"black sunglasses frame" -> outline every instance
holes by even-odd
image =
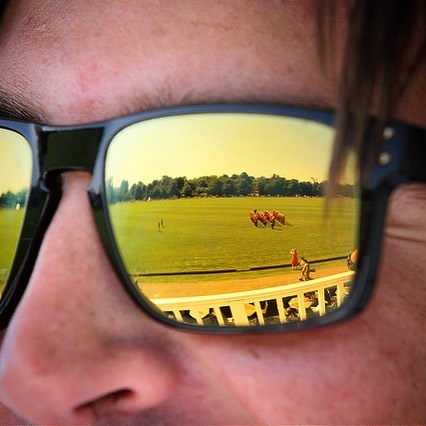
[[[372,171],[370,182],[362,185],[359,238],[359,258],[355,278],[350,295],[339,309],[318,318],[275,325],[222,327],[193,325],[168,318],[139,293],[131,281],[122,261],[114,238],[108,211],[105,184],[105,158],[110,142],[119,131],[134,123],[170,116],[210,113],[238,113],[279,115],[310,120],[333,126],[335,118],[334,112],[272,105],[209,104],[166,108],[117,118],[92,124],[73,126],[50,126],[20,121],[0,119],[0,128],[11,130],[20,134],[28,141],[32,152],[33,169],[26,212],[17,249],[7,283],[0,302],[0,329],[6,328],[27,286],[45,233],[60,201],[61,195],[60,176],[62,172],[83,170],[92,173],[92,178],[88,192],[96,224],[106,252],[118,276],[134,302],[152,317],[164,323],[178,328],[200,332],[229,333],[265,332],[304,329],[336,322],[351,316],[363,308],[370,298],[379,264],[382,238],[388,200],[392,191],[401,184],[412,181],[426,182],[426,168],[423,163],[426,156],[426,130],[398,123],[390,123],[388,127],[392,132],[383,138],[381,151],[386,152],[388,161],[384,164],[377,163]],[[377,123],[371,118],[368,138],[373,138]]]

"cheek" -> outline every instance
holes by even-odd
[[[401,186],[395,191],[390,200],[380,267],[378,281],[377,292],[393,311],[399,320],[405,317],[405,321],[425,320],[424,306],[423,302],[426,296],[426,264],[424,260],[426,237],[426,184],[413,183]]]
[[[387,227],[385,233],[387,237],[397,240],[402,245],[401,258],[412,256],[413,252],[417,252],[420,255],[419,251],[420,247],[414,243],[423,244],[426,242],[426,217],[425,213],[426,205],[426,184],[414,183],[400,186],[391,196],[388,210]]]
[[[18,417],[11,411],[7,408],[4,405],[0,404],[0,424],[3,425],[12,425],[16,426],[21,425],[28,425],[28,422]]]
[[[419,386],[424,388],[424,380],[412,365],[420,365],[424,350],[419,345],[419,336],[408,333],[393,318],[393,311],[382,304],[382,296],[374,298],[366,311],[351,320],[335,325],[303,332],[262,336],[196,337],[198,353],[215,373],[217,378],[225,384],[242,404],[264,421],[277,424],[288,423],[371,422],[384,423],[409,411],[411,407],[417,414],[422,411],[421,398],[418,392]]]
[[[208,336],[199,346],[204,357],[216,372],[219,377],[248,409],[258,414],[260,419],[269,423],[292,423],[296,422],[313,423],[320,421],[329,421],[336,416],[329,413],[329,402],[340,400],[342,405],[348,407],[357,402],[353,394],[355,378],[351,371],[359,355],[355,343],[336,330],[335,334],[322,331],[295,333],[283,335],[219,338],[212,342]],[[357,374],[365,375],[363,366]]]

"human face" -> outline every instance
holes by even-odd
[[[133,304],[117,279],[105,255],[94,225],[86,192],[89,175],[75,172],[64,174],[63,197],[45,237],[26,292],[4,336],[0,357],[0,400],[23,419],[40,424],[209,424],[358,423],[419,422],[424,416],[423,399],[426,375],[421,366],[425,356],[425,336],[417,331],[425,316],[421,308],[424,268],[421,258],[425,236],[419,233],[426,200],[424,186],[414,184],[396,192],[391,204],[381,270],[375,295],[365,312],[350,321],[311,331],[282,335],[208,336],[179,332],[153,322]],[[318,60],[312,2],[235,1],[211,2],[182,1],[54,2],[30,0],[14,3],[3,22],[0,62],[3,89],[23,102],[31,115],[48,124],[79,124],[162,106],[192,103],[249,101],[335,107],[344,25],[338,21],[333,64],[325,75]],[[424,126],[425,82],[418,77],[409,87],[396,116],[401,120]],[[3,424],[17,423],[16,419],[4,408]]]

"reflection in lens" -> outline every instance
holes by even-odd
[[[8,278],[17,246],[25,214],[26,207],[31,178],[32,169],[31,156],[31,150],[26,140],[20,135],[14,132],[0,128],[0,157],[3,161],[0,170],[0,236],[1,240],[0,249],[0,294],[2,294]]]
[[[359,202],[357,182],[351,161],[325,216],[325,191],[332,148],[333,129],[323,124],[300,119],[272,115],[225,113],[215,113],[167,117],[135,124],[121,131],[110,144],[106,162],[106,188],[111,222],[118,247],[131,279],[142,293],[171,319],[196,325],[229,326],[267,325],[318,318],[339,308],[349,292],[353,274],[348,268],[348,256],[357,245]]]

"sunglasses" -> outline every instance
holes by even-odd
[[[0,120],[0,233],[0,327],[6,328],[26,288],[44,235],[61,197],[61,172],[84,170],[93,174],[88,192],[96,224],[106,252],[120,280],[134,302],[149,315],[172,326],[206,332],[278,331],[300,329],[331,323],[350,316],[361,309],[369,299],[377,271],[388,197],[396,186],[412,180],[425,182],[426,130],[392,122],[384,133],[379,157],[366,184],[358,173],[356,153],[350,153],[340,179],[335,185],[332,198],[326,196],[335,133],[333,113],[308,109],[262,105],[223,105],[186,106],[157,110],[87,125],[62,127],[10,120]],[[372,137],[377,124],[372,118],[368,137]]]

